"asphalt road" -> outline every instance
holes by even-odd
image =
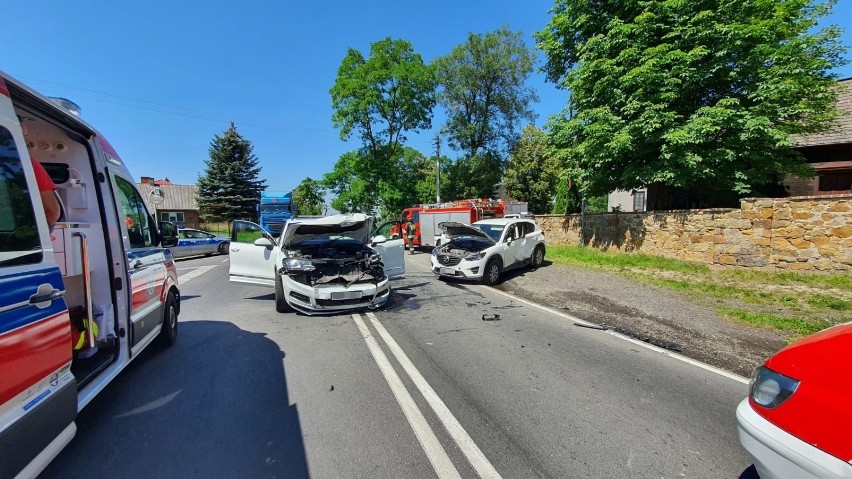
[[[275,313],[270,289],[227,283],[227,256],[178,261],[183,299],[178,343],[170,349],[146,351],[79,415],[77,436],[44,473],[45,478],[158,477],[238,478],[247,477],[314,478],[545,477],[737,477],[751,464],[736,438],[734,410],[748,389],[742,382],[602,331],[575,326],[572,318],[540,309],[484,286],[438,281],[428,270],[428,254],[408,257],[406,278],[396,282],[392,305],[373,314],[315,317]]]

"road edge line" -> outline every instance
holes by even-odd
[[[605,332],[613,336],[681,361],[725,377],[744,384],[749,384],[749,379],[732,372],[717,367],[659,347],[651,344],[628,337],[608,329]],[[554,309],[508,293],[495,288],[486,288],[502,295],[553,314],[587,326],[599,327],[600,325],[590,322],[581,319]]]

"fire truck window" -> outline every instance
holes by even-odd
[[[42,260],[42,254],[34,208],[24,173],[22,162],[10,131],[0,126],[0,266],[7,266],[38,263]]]
[[[144,203],[136,190],[132,184],[120,177],[115,177],[119,192],[119,198],[122,210],[121,213],[124,219],[131,248],[137,248],[150,247],[154,245],[153,237]]]
[[[413,219],[412,217],[413,222],[418,223],[419,221],[419,211],[415,211],[413,214]]]

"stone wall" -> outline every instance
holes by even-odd
[[[741,209],[724,209],[590,214],[584,215],[540,215],[535,218],[544,231],[548,244],[584,244],[605,250],[612,248],[716,265],[781,270],[800,270],[834,272],[852,271],[852,194],[829,197],[803,197],[772,199],[750,198],[741,200]]]

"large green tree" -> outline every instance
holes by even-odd
[[[369,57],[354,49],[349,49],[341,64],[334,84],[330,91],[334,111],[332,119],[344,140],[356,135],[362,144],[360,151],[347,153],[327,178],[326,185],[334,192],[340,191],[345,196],[334,205],[345,205],[345,209],[356,208],[373,212],[380,202],[383,209],[400,202],[401,193],[396,187],[400,180],[400,172],[394,169],[402,152],[407,133],[431,128],[432,110],[435,104],[435,79],[433,69],[425,63],[409,42],[399,39],[386,38],[372,44]],[[340,181],[346,178],[354,184],[345,185]]]
[[[253,153],[252,143],[241,136],[232,121],[230,127],[220,136],[215,134],[209,148],[209,159],[205,160],[205,172],[197,179],[197,200],[201,217],[207,221],[228,221],[236,219],[253,220],[257,218],[256,209],[261,193],[266,188],[266,180],[258,178],[262,169],[258,166],[258,160]]]
[[[521,32],[514,32],[504,26],[496,30],[483,34],[470,33],[466,41],[456,47],[446,56],[440,57],[434,62],[440,87],[439,101],[447,113],[447,119],[443,129],[446,133],[450,147],[461,152],[458,180],[463,182],[456,188],[468,196],[490,196],[502,176],[504,160],[517,139],[520,126],[526,121],[534,121],[535,116],[529,104],[538,100],[536,92],[525,84],[535,64],[535,53],[525,45]]]
[[[298,215],[319,215],[323,214],[325,208],[324,189],[320,181],[307,177],[301,181],[297,187],[293,190],[292,197],[293,204]]]
[[[551,137],[576,183],[582,185],[587,196],[605,194],[618,188],[629,190],[655,184],[696,190],[745,193],[788,173],[803,173],[803,159],[791,149],[792,136],[825,130],[836,115],[833,69],[845,62],[837,26],[816,30],[818,20],[830,12],[833,1],[818,3],[808,0],[680,0],[640,1],[556,0],[548,26],[536,34],[539,48],[547,55],[545,71],[551,80],[572,92],[565,113],[550,122]]]
[[[531,212],[539,214],[549,213],[552,209],[557,185],[561,171],[559,161],[549,146],[547,137],[545,133],[533,125],[528,125],[523,131],[520,139],[506,165],[504,180],[507,192],[511,197],[527,202]]]

